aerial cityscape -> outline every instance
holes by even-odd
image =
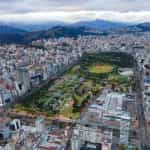
[[[150,150],[150,3],[145,0],[134,0],[130,1],[126,0],[86,0],[69,1],[65,0],[26,0],[22,1],[18,0],[1,0],[0,3],[0,150]]]

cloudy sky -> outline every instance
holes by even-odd
[[[150,0],[0,0],[0,22],[30,22],[28,23],[37,22],[57,21],[74,22],[82,20],[87,20],[102,19],[114,21],[131,22],[135,23],[144,22],[150,22]]]

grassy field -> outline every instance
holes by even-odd
[[[103,64],[93,64],[88,67],[90,73],[94,73],[99,74],[108,73],[112,72],[113,68],[111,65]]]

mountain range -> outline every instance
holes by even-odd
[[[44,38],[48,38],[66,36],[72,36],[74,37],[80,35],[85,35],[98,34],[93,31],[90,30],[92,29],[102,31],[105,29],[111,29],[119,27],[127,26],[127,24],[120,23],[101,20],[96,20],[92,21],[85,21],[74,23],[66,23],[57,21],[53,22],[43,23],[36,24],[36,23],[31,24],[19,23],[0,23],[0,43],[19,43],[30,42],[30,41],[39,39]]]
[[[59,21],[50,21],[52,22],[40,23],[22,23],[18,22],[20,23],[16,22],[10,23],[5,23],[5,25],[14,27],[15,28],[21,29],[26,31],[29,32],[34,32],[42,30],[47,30],[56,26],[61,26],[59,25],[64,26],[68,25],[67,23]],[[4,24],[3,22],[2,24]]]
[[[80,35],[106,35],[114,33],[117,34],[136,33],[150,31],[150,23],[144,23],[136,25],[132,25],[120,23],[118,23],[106,21],[94,20],[96,21],[80,22],[69,25],[60,25],[52,27],[49,29],[46,28],[46,29],[38,31],[33,31],[31,32],[20,29],[6,25],[0,25],[0,42],[1,44],[6,43],[18,43],[20,44],[29,43],[33,40],[36,40],[45,38],[49,38],[68,37],[76,37]]]
[[[53,38],[66,37],[76,37],[80,35],[99,35],[99,33],[95,32],[93,29],[81,26],[77,27],[69,26],[56,26],[48,30],[44,30],[35,32],[30,32],[26,34],[25,33],[25,37],[26,41],[31,42],[29,41],[45,38],[45,39],[49,38]]]
[[[76,26],[77,27],[82,26],[90,28],[93,28],[99,30],[103,30],[116,29],[117,28],[129,26],[131,24],[126,23],[116,22],[109,21],[96,19],[97,20],[91,21],[82,21],[72,24],[72,26]]]
[[[45,38],[45,39],[50,38],[68,37],[76,37],[80,35],[96,35],[100,34],[96,32],[92,29],[86,28],[87,27],[82,27],[64,26],[56,26],[52,28],[51,29],[38,31],[33,32],[29,32],[25,31],[22,33],[18,32],[12,28],[11,27],[9,28],[13,30],[11,32],[5,32],[0,32],[0,44],[6,44],[4,43],[11,44],[9,43],[26,44],[30,43],[34,40],[42,39]]]
[[[141,24],[126,26],[128,27],[124,27],[113,29],[111,29],[106,31],[108,35],[109,34],[113,34],[111,33],[120,34],[130,34],[128,33],[132,34],[130,33],[134,34],[144,32],[150,32],[150,23],[141,23]]]
[[[5,25],[0,25],[0,43],[3,43],[1,44],[6,43],[23,43],[23,37],[26,33],[26,31],[24,30],[9,26]]]
[[[57,21],[53,21],[44,23],[16,23],[18,22],[10,23],[4,23],[6,24],[2,23],[2,24],[16,28],[24,30],[30,32],[38,31],[43,30],[47,30],[52,28],[56,26],[67,26],[78,27],[85,26],[83,27],[98,29],[96,30],[112,29],[120,27],[124,27],[129,25],[131,25],[127,23],[115,22],[103,20],[97,19],[96,20],[88,21],[82,21],[73,23],[69,23]]]
[[[26,31],[22,29],[20,29],[10,26],[4,25],[0,25],[0,34],[24,34]]]

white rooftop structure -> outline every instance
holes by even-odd
[[[108,94],[107,94],[105,98],[104,99],[104,109],[107,110],[112,110],[117,111],[120,110],[118,111],[122,110],[123,98],[124,100],[125,94],[122,94],[113,92]]]

